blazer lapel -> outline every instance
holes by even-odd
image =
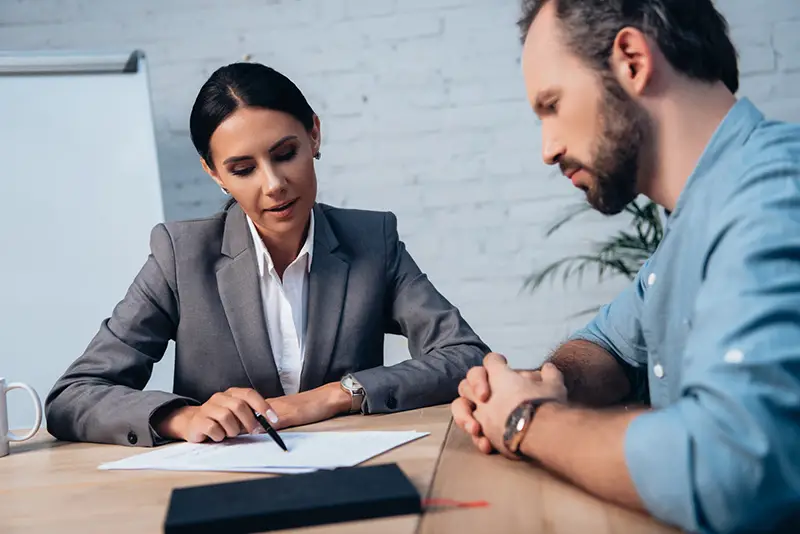
[[[222,252],[227,258],[216,274],[221,301],[242,363],[253,387],[264,397],[282,396],[284,392],[279,378],[266,327],[254,247],[252,242],[244,213],[238,205],[234,205],[228,213],[225,224],[222,247]]]
[[[320,205],[315,205],[315,232],[313,258],[309,279],[307,337],[303,368],[300,383],[300,390],[303,391],[321,386],[327,373],[333,354],[344,304],[349,272],[347,257],[339,248],[339,243]]]

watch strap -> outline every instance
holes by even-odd
[[[526,400],[520,403],[517,408],[511,412],[506,422],[506,428],[504,438],[504,443],[507,449],[519,457],[523,456],[521,452],[521,443],[528,431],[539,407],[547,403],[560,401],[555,398],[546,397]]]
[[[345,375],[340,383],[342,388],[351,395],[351,400],[350,413],[358,413],[363,411],[363,404],[365,396],[365,391],[363,387],[352,375]],[[345,380],[348,380],[356,386],[354,387],[345,386]]]

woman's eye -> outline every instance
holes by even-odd
[[[297,149],[292,149],[285,152],[279,153],[274,155],[274,159],[279,162],[284,162],[290,160],[295,157],[297,153]]]
[[[255,168],[251,166],[251,167],[240,168],[236,168],[232,170],[231,171],[232,174],[239,176],[245,176],[251,174],[254,169]]]

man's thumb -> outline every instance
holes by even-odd
[[[552,382],[554,381],[563,383],[563,376],[559,369],[549,361],[542,366],[541,371],[542,380],[545,382]]]
[[[483,364],[486,369],[487,373],[491,374],[494,371],[498,370],[498,369],[507,367],[507,362],[506,357],[500,354],[492,352],[486,355],[483,361]]]

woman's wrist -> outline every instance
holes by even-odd
[[[352,402],[352,398],[350,394],[342,388],[339,382],[333,382],[321,387],[328,389],[328,403],[336,415],[349,413]]]
[[[168,411],[162,416],[153,422],[153,428],[160,437],[168,439],[184,439],[186,429],[194,413],[200,407],[184,405]]]

